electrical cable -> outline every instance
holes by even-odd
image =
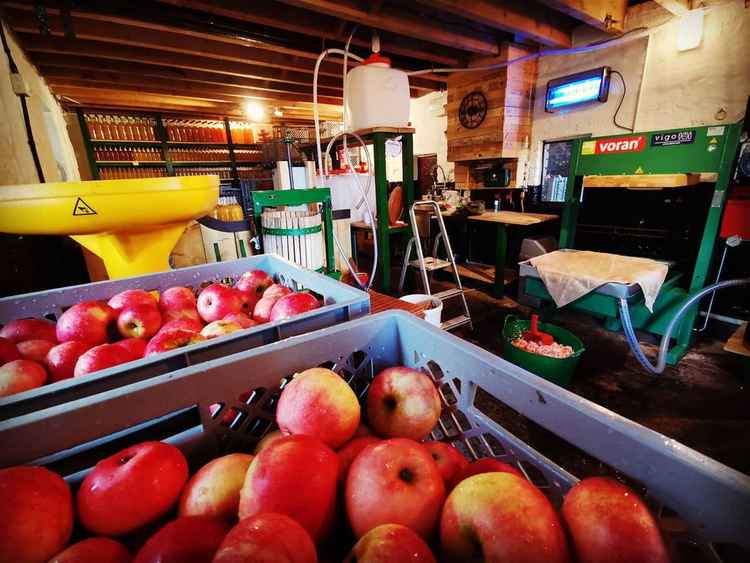
[[[612,119],[615,126],[621,129],[626,130],[630,132],[634,132],[634,127],[629,127],[621,125],[617,121],[617,116],[620,110],[625,98],[627,93],[626,84],[624,77],[619,71],[615,70],[611,70],[611,75],[615,75],[619,76],[621,82],[623,87],[623,91]]]
[[[25,95],[16,94],[20,100],[24,122],[26,130],[28,143],[37,174],[40,183],[45,183],[45,179],[33,134],[28,107]],[[8,59],[9,67],[11,75],[16,74],[20,75],[18,68],[14,60],[5,36],[4,25],[0,20],[0,38],[2,42],[3,49]]]

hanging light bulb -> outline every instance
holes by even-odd
[[[264,118],[265,112],[263,107],[259,103],[255,102],[248,101],[243,104],[243,109],[246,116],[252,121],[256,122],[260,121]]]

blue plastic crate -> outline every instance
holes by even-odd
[[[166,439],[182,448],[194,467],[226,451],[249,451],[274,425],[274,411],[281,389],[293,374],[313,366],[327,366],[343,376],[362,399],[373,376],[386,366],[405,365],[423,370],[435,380],[443,400],[443,414],[431,437],[453,443],[473,459],[490,456],[516,466],[558,506],[563,496],[577,481],[577,477],[491,419],[476,403],[479,388],[501,403],[637,482],[660,520],[675,513],[690,525],[688,531],[678,532],[673,524],[667,528],[670,544],[689,544],[713,560],[711,542],[732,543],[750,550],[750,478],[683,445],[574,394],[404,312],[389,312],[367,317],[163,375],[0,423],[0,467],[30,462],[49,466],[75,483],[102,456],[144,439]]]
[[[234,282],[244,272],[254,269],[261,269],[273,276],[276,281],[295,289],[309,289],[323,298],[324,305],[320,308],[283,321],[267,323],[204,342],[117,366],[79,378],[72,378],[0,399],[0,420],[4,420],[159,375],[189,366],[357,318],[370,313],[370,299],[367,293],[323,275],[306,269],[275,255],[259,255],[244,259],[197,266],[160,273],[62,288],[0,299],[0,325],[14,319],[30,317],[56,319],[68,307],[85,300],[106,300],[125,289],[163,290],[175,286],[187,286],[195,290],[214,282]]]

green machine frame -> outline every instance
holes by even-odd
[[[326,264],[324,268],[324,273],[329,276],[338,278],[340,273],[336,272],[333,241],[333,229],[331,193],[329,188],[315,188],[311,189],[265,190],[252,192],[253,213],[256,228],[262,232],[270,231],[262,227],[261,216],[264,208],[282,206],[295,206],[316,203],[323,205],[321,212],[323,217]],[[306,229],[279,229],[277,233],[270,233],[289,236],[309,234],[311,232]],[[312,227],[315,233],[320,227]]]
[[[654,304],[652,313],[645,307],[642,296],[639,303],[631,303],[630,311],[634,328],[661,335],[679,307],[685,300],[705,286],[715,247],[729,184],[738,149],[742,123],[666,130],[573,140],[559,242],[560,248],[574,248],[578,215],[583,193],[583,176],[594,176],[650,174],[718,174],[691,278],[685,290],[682,275],[670,272]],[[567,306],[605,319],[605,327],[614,330],[620,328],[617,299],[597,293],[590,293]],[[688,350],[693,338],[693,327],[697,314],[697,306],[684,316],[675,335],[676,342],[669,350],[667,360],[670,365],[676,364]],[[546,301],[552,299],[541,280],[527,277],[523,289],[525,293]]]

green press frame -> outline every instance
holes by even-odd
[[[630,312],[634,328],[662,336],[669,322],[680,305],[691,295],[705,287],[715,248],[729,184],[739,145],[742,123],[702,127],[694,127],[573,140],[559,242],[560,248],[575,248],[575,235],[580,204],[582,197],[584,176],[630,175],[639,174],[717,174],[714,189],[692,274],[686,290],[678,285],[684,279],[682,275],[670,272],[654,304],[652,314],[644,305],[642,295],[638,302],[631,302]],[[567,306],[605,319],[605,326],[612,330],[619,329],[618,304],[616,298],[596,293],[590,293]],[[675,343],[669,350],[667,361],[670,365],[676,364],[688,350],[693,338],[693,328],[698,310],[697,305],[682,318],[675,334]],[[623,139],[638,140],[638,150],[607,154],[597,154],[598,142]],[[535,278],[525,278],[523,292],[545,301],[552,300],[542,281]]]
[[[310,189],[270,190],[252,191],[253,214],[256,228],[263,232],[261,217],[264,208],[282,206],[294,206],[315,203],[320,203],[322,207],[321,213],[323,217],[326,260],[324,273],[329,276],[338,278],[339,274],[336,270],[335,263],[333,240],[333,229],[331,192],[329,188],[314,188]],[[285,229],[287,235],[306,234],[306,230]]]

